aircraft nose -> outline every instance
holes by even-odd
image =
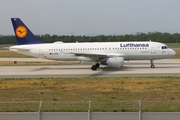
[[[176,54],[176,52],[172,49],[171,48],[170,55],[175,56]]]

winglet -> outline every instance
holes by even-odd
[[[14,31],[18,45],[31,44],[38,44],[43,43],[37,39],[34,35],[22,21],[18,18],[11,18],[11,20],[13,25]]]

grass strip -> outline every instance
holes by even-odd
[[[88,107],[88,101],[91,100],[91,111],[118,112],[137,112],[139,107],[138,103],[140,99],[142,102],[142,111],[147,112],[156,111],[162,112],[166,112],[170,111],[175,112],[180,112],[180,95],[180,77],[143,77],[131,78],[126,77],[124,78],[44,78],[12,79],[0,79],[0,111],[37,111],[39,106],[39,101],[43,101],[42,104],[42,111],[51,111],[49,112],[58,111],[76,111],[78,112],[87,111]]]

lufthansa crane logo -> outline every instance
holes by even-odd
[[[19,38],[23,38],[27,35],[27,31],[26,27],[22,26],[18,26],[16,29],[16,34]]]

